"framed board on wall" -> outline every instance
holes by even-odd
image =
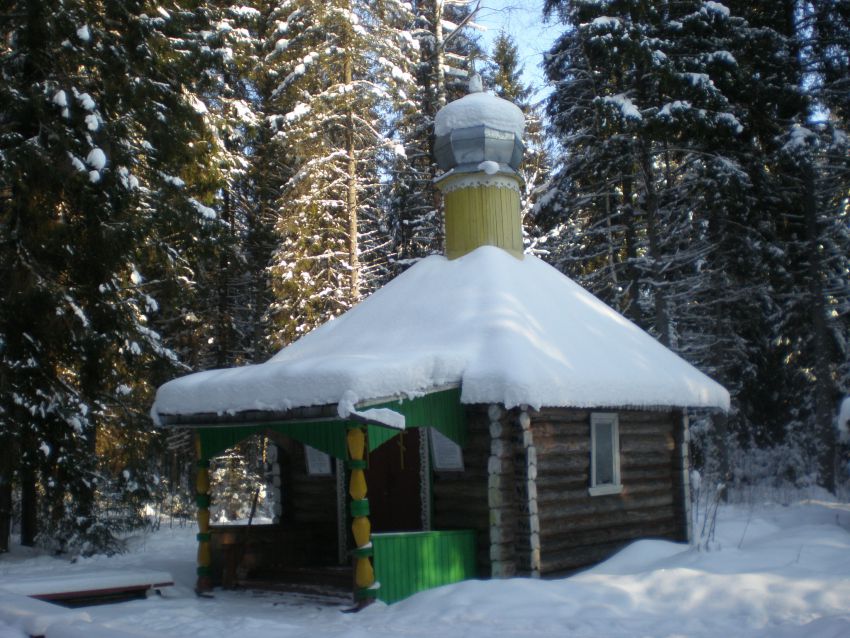
[[[333,473],[331,459],[330,455],[314,448],[308,445],[304,445],[305,451],[307,470],[308,474],[312,476],[331,476]]]
[[[463,453],[460,446],[442,433],[432,428],[430,431],[430,443],[434,469],[436,471],[453,471],[460,472],[464,471]]]

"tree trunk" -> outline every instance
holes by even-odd
[[[715,208],[710,211],[708,227],[709,239],[714,249],[716,263],[711,270],[711,291],[715,301],[711,306],[713,316],[704,318],[709,322],[703,325],[702,331],[712,330],[718,343],[722,337],[735,334],[730,321],[730,316],[721,302],[727,299],[730,293],[723,277],[723,272],[728,262],[726,257],[727,251],[723,245],[723,240],[728,230],[723,223],[724,218],[721,212]],[[726,481],[730,473],[729,451],[727,446],[729,426],[727,413],[716,413],[711,416],[713,441],[718,462],[718,469],[721,480]],[[713,347],[709,357],[713,370],[713,378],[726,388],[728,377],[726,365],[728,354],[723,347]],[[728,490],[722,492],[723,502],[727,500]],[[732,400],[737,399],[733,395]]]
[[[439,109],[446,105],[447,99],[445,72],[445,45],[442,22],[444,0],[435,0],[434,5],[434,36],[435,43],[433,63],[434,75],[434,84],[436,100]]]
[[[229,262],[228,258],[229,246],[220,246],[218,279],[217,302],[217,335],[215,347],[215,366],[220,369],[227,366],[231,363],[229,355],[231,351],[230,334],[230,323],[231,319],[229,293]],[[223,191],[223,201],[222,220],[232,234],[233,230],[230,187],[225,187]]]
[[[26,546],[34,546],[38,532],[37,519],[37,510],[38,510],[35,469],[29,462],[25,462],[21,470],[21,545]]]
[[[644,181],[647,222],[647,230],[653,282],[655,316],[654,321],[655,329],[660,342],[666,346],[670,346],[670,326],[666,294],[663,289],[660,265],[660,253],[658,220],[658,198],[655,185],[655,175],[648,146],[645,142],[641,149],[641,171]]]
[[[625,233],[626,263],[624,273],[627,289],[621,311],[639,326],[643,326],[641,309],[639,304],[640,288],[640,275],[636,265],[638,250],[638,232],[636,226],[636,217],[632,201],[633,195],[633,184],[631,176],[624,176],[621,181],[621,186],[623,194],[623,202],[621,215]]]
[[[0,450],[0,553],[6,553],[9,549],[9,542],[11,530],[12,488],[12,478],[13,470],[12,466],[13,458],[9,441],[4,439],[0,444],[2,447]]]
[[[264,325],[263,316],[266,305],[263,292],[268,286],[264,275],[265,267],[268,262],[268,253],[265,249],[261,230],[264,218],[265,203],[258,203],[255,210],[249,208],[247,221],[248,225],[248,239],[247,244],[250,266],[251,289],[249,295],[251,305],[250,350],[251,354],[250,361],[254,363],[260,363],[265,360],[264,335]]]
[[[354,124],[354,117],[350,107],[347,113],[347,152],[348,156],[347,167],[347,189],[346,210],[348,222],[348,244],[350,279],[350,290],[349,300],[352,305],[356,304],[360,298],[360,263],[358,251],[357,171]],[[350,54],[345,56],[344,67],[344,81],[347,86],[351,86],[353,81],[352,62]]]
[[[809,306],[811,314],[813,347],[813,366],[815,373],[815,434],[818,440],[820,480],[821,484],[831,492],[835,491],[836,434],[832,421],[833,398],[832,396],[833,386],[830,373],[830,353],[825,301],[822,280],[822,255],[820,251],[816,181],[815,169],[808,161],[803,170],[804,192],[804,212],[806,220],[806,239],[808,262],[808,288]]]

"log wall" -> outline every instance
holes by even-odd
[[[432,526],[434,530],[475,529],[479,577],[507,577],[513,575],[553,575],[572,571],[602,561],[631,541],[641,538],[664,538],[679,541],[687,540],[687,465],[686,434],[680,411],[618,411],[622,494],[590,497],[590,410],[554,408],[533,412],[498,409],[494,406],[476,405],[467,407],[468,435],[464,450],[464,472],[434,472],[432,486]]]
[[[434,472],[432,482],[432,527],[436,530],[472,529],[476,531],[477,563],[479,577],[486,578],[491,575],[490,542],[490,518],[488,502],[488,463],[491,451],[488,410],[486,406],[475,405],[467,407],[467,442],[463,449],[464,472]]]
[[[680,411],[618,411],[622,494],[591,497],[588,493],[590,478],[590,410],[552,408],[533,413],[531,426],[537,461],[536,491],[540,532],[540,573],[549,575],[572,571],[603,560],[631,541],[640,538],[665,538],[678,541],[687,540],[686,491],[683,483],[682,420]]]
[[[281,471],[282,508],[280,525],[288,531],[289,539],[296,539],[299,547],[294,548],[303,558],[305,564],[312,566],[337,564],[338,560],[336,476],[314,476],[307,473],[304,445],[287,437],[276,437]]]
[[[517,479],[517,493],[519,514],[518,523],[519,532],[516,543],[517,561],[517,571],[522,575],[540,577],[541,555],[539,505],[537,486],[538,469],[537,450],[528,409],[522,409],[517,415],[517,434],[519,438],[515,447],[515,464]]]
[[[523,518],[521,512],[522,494],[525,487],[524,475],[525,461],[519,454],[518,438],[519,428],[515,411],[506,411],[498,404],[491,404],[487,410],[490,438],[490,454],[487,467],[488,482],[489,534],[491,578],[508,578],[517,575],[518,561],[527,556],[527,532],[523,534],[522,526]]]

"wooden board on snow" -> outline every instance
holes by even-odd
[[[92,604],[145,596],[149,590],[157,590],[175,585],[169,572],[146,570],[104,570],[100,569],[95,571],[71,570],[63,574],[35,575],[16,579],[12,582],[0,582],[0,589],[13,593],[45,601],[58,602],[73,605]]]

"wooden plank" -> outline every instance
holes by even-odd
[[[447,498],[453,497],[459,499],[469,497],[476,498],[480,496],[487,498],[487,477],[483,475],[481,476],[469,476],[465,471],[463,474],[463,480],[457,481],[439,481],[435,480],[433,484],[433,492],[435,496],[443,496]]]
[[[449,516],[459,513],[480,514],[486,516],[489,511],[486,493],[485,491],[483,496],[474,500],[470,499],[458,498],[456,494],[446,495],[435,495],[434,504],[433,519],[436,520],[442,516]]]
[[[665,538],[673,540],[679,540],[681,536],[681,529],[674,517],[668,516],[664,518],[654,519],[641,526],[637,526],[629,524],[597,526],[591,529],[577,530],[550,535],[541,534],[541,553],[557,552],[569,548],[586,546],[616,541],[633,540],[643,538]]]
[[[619,425],[621,434],[629,436],[645,436],[656,435],[663,436],[672,435],[675,425],[671,422],[622,422],[621,420]]]
[[[673,451],[675,444],[672,434],[664,435],[623,435],[621,431],[620,436],[620,451],[632,453],[651,452],[665,450],[669,453]]]
[[[595,508],[595,504],[600,497],[593,497],[589,495],[587,482],[576,488],[559,490],[545,489],[538,488],[538,504],[540,509],[561,506],[565,508],[570,507],[576,507],[576,512],[585,505]],[[625,500],[639,498],[648,495],[653,495],[671,493],[673,488],[672,478],[669,474],[666,479],[650,481],[624,483],[624,490],[618,497]]]
[[[537,466],[538,476],[581,476],[589,481],[590,460],[589,455],[579,455],[561,456],[547,455],[538,450]]]
[[[589,422],[590,415],[591,411],[584,409],[558,408],[544,408],[531,414],[532,418],[536,428],[538,423],[565,422],[573,422],[580,423]]]
[[[629,424],[634,423],[668,423],[673,424],[675,411],[668,410],[661,411],[647,410],[622,410],[618,412],[620,422]]]
[[[537,449],[538,457],[549,456],[561,456],[566,457],[575,455],[580,456],[589,456],[590,452],[590,440],[589,434],[580,438],[570,439],[535,439],[535,445]]]
[[[541,538],[552,538],[573,532],[591,530],[599,528],[626,525],[644,526],[655,521],[675,517],[675,509],[671,505],[665,506],[632,509],[614,513],[610,512],[591,516],[540,519],[540,530]]]
[[[436,528],[445,530],[450,529],[457,529],[472,528],[484,533],[488,533],[489,527],[489,511],[485,509],[472,512],[468,512],[460,510],[452,512],[442,511],[439,516],[434,516],[434,524]]]
[[[624,525],[644,525],[653,521],[667,519],[675,515],[672,506],[655,507],[634,509],[616,513],[608,513],[578,518],[556,518],[541,520],[540,538],[552,538],[558,535],[573,532],[597,529],[601,527]]]
[[[541,556],[541,574],[552,576],[565,574],[597,563],[608,558],[629,543],[620,541],[605,545],[601,544],[582,548],[573,548]]]
[[[538,495],[544,491],[551,491],[558,492],[573,489],[586,489],[589,484],[589,479],[585,476],[571,474],[565,475],[541,473],[538,465],[538,474],[537,479]]]
[[[621,467],[627,466],[644,468],[645,467],[664,465],[672,466],[672,452],[667,450],[656,452],[651,451],[634,453],[627,450],[621,452]]]
[[[629,467],[621,467],[621,479],[624,484],[638,483],[645,481],[657,481],[672,480],[672,474],[671,467],[666,464],[652,466],[651,465],[640,467],[631,466]]]
[[[576,519],[585,516],[602,516],[600,515],[622,513],[634,510],[644,510],[650,508],[673,506],[673,497],[672,493],[664,491],[643,495],[639,498],[629,499],[624,499],[617,495],[593,497],[584,501],[562,505],[558,504],[540,508],[539,515],[541,521],[548,521],[566,519]]]
[[[86,597],[114,597],[124,592],[131,596],[151,590],[173,586],[173,578],[168,572],[139,569],[126,570],[108,569],[89,571],[82,569],[71,569],[60,574],[52,573],[42,576],[21,576],[3,586],[5,591],[42,600],[68,600]]]

